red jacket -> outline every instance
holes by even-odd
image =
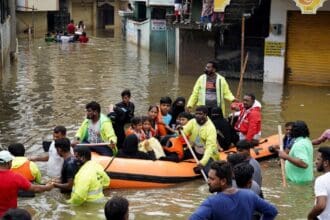
[[[260,134],[261,130],[261,105],[256,99],[252,107],[248,109],[244,109],[243,103],[239,103],[238,105],[240,109],[240,114],[238,119],[235,125],[235,130],[239,131],[240,132],[244,135],[246,140],[250,141],[255,138],[254,137],[255,135]]]
[[[87,43],[89,39],[88,37],[81,35],[79,38],[79,42],[82,43]]]

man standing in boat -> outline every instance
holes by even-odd
[[[230,102],[237,101],[233,95],[225,78],[216,72],[216,66],[215,62],[211,61],[207,63],[204,72],[204,74],[199,77],[194,86],[193,91],[188,101],[187,106],[189,112],[191,112],[193,107],[198,106],[205,105],[208,109],[208,114],[210,114],[213,107],[221,107],[221,108],[225,116],[225,99]]]
[[[236,103],[232,104],[232,108],[238,111],[240,111],[240,114],[237,121],[235,125],[235,129],[238,133],[240,141],[241,140],[253,141],[253,140],[257,141],[260,139],[261,133],[261,105],[259,101],[257,101],[254,94],[250,93],[251,94],[245,94],[243,98],[243,103]]]
[[[108,117],[101,113],[101,108],[98,102],[92,101],[86,105],[86,118],[78,130],[75,136],[77,140],[73,143],[73,147],[74,146],[80,143],[89,143],[93,144],[104,143],[110,143],[109,145],[99,146],[90,146],[91,151],[97,152],[102,155],[111,156],[117,151],[116,142],[117,144],[117,138],[114,132],[111,121]]]
[[[196,108],[195,118],[190,120],[183,128],[184,134],[189,137],[189,140],[192,144],[194,152],[195,151],[197,158],[201,161],[197,165],[199,169],[203,169],[207,173],[210,167],[211,162],[219,159],[218,149],[216,141],[217,139],[217,135],[216,130],[211,120],[207,116],[208,112],[208,108],[205,106],[200,106]]]

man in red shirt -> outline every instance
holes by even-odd
[[[24,177],[11,171],[10,170],[12,161],[14,157],[7,151],[1,151],[0,154],[0,212],[0,219],[5,212],[11,208],[17,208],[17,200],[18,190],[21,189],[26,191],[39,192],[49,191],[53,188],[53,184],[41,185],[36,185],[32,184]]]
[[[76,28],[74,24],[74,20],[71,20],[69,24],[67,26],[67,33],[70,34],[75,34],[75,30]]]
[[[261,106],[260,102],[255,99],[255,95],[253,94],[245,94],[243,98],[243,103],[236,103],[232,104],[232,108],[240,111],[240,114],[237,121],[235,125],[235,130],[238,132],[240,140],[248,140],[246,141],[258,140],[260,139],[261,131]]]

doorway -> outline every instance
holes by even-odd
[[[108,26],[114,25],[114,6],[106,3],[99,7],[98,8],[98,28],[106,29],[107,25]]]

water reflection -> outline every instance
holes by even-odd
[[[84,107],[87,102],[94,100],[100,102],[104,112],[108,105],[119,101],[121,91],[126,88],[131,89],[136,107],[137,114],[145,114],[149,104],[157,103],[161,96],[168,95],[174,98],[178,96],[189,97],[193,85],[202,69],[198,70],[190,75],[178,75],[173,66],[166,64],[166,58],[158,54],[152,54],[115,38],[106,38],[92,37],[88,45],[70,44],[64,46],[59,44],[46,44],[41,40],[37,40],[32,43],[20,40],[18,63],[2,74],[0,82],[0,143],[4,145],[17,141],[23,142],[28,149],[28,153],[41,154],[41,140],[50,139],[51,130],[56,125],[62,124],[68,128],[68,136],[72,138],[84,116]],[[262,113],[263,121],[263,135],[267,136],[276,132],[278,124],[290,120],[305,119],[311,128],[311,137],[315,137],[329,126],[330,92],[330,87],[283,86],[275,84],[247,81],[242,89],[246,92],[254,92],[263,105]],[[200,179],[168,189],[107,191],[107,196],[116,195],[124,195],[129,199],[131,210],[131,219],[186,219],[200,203],[209,195],[207,186]],[[304,218],[313,203],[312,185],[304,186],[290,186],[284,190],[281,186],[280,169],[277,160],[262,161],[265,197],[277,205],[280,212],[279,219],[287,219]],[[81,207],[70,207],[65,204],[66,197],[54,190],[31,199],[21,199],[19,204],[33,213],[36,219],[103,219],[103,204],[91,205],[85,205]],[[234,94],[237,87],[237,80],[228,80]],[[45,172],[45,164],[39,163],[41,169]]]

